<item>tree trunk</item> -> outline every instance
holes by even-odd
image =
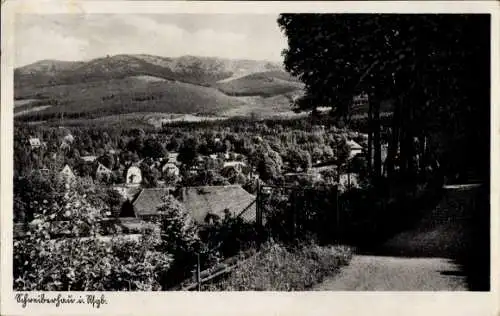
[[[400,124],[401,122],[400,116],[401,108],[401,102],[399,98],[397,98],[394,105],[394,110],[392,122],[392,133],[390,143],[388,147],[388,151],[386,161],[387,170],[387,174],[389,177],[393,175],[394,171],[394,161],[398,151],[399,143]]]
[[[373,134],[374,146],[374,177],[378,180],[381,176],[381,137],[380,132],[381,128],[380,123],[380,101],[375,99],[373,105],[374,106],[373,117],[373,130],[374,136]]]
[[[373,127],[372,114],[373,108],[371,99],[369,99],[368,118],[368,143],[367,160],[368,172],[370,176],[372,173],[372,161],[373,153],[372,155],[373,137],[373,133],[372,135]]]

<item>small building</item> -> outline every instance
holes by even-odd
[[[246,169],[247,165],[244,162],[240,161],[228,161],[223,163],[223,169],[232,168],[241,173],[242,172],[246,171],[247,167]]]
[[[98,181],[109,181],[112,175],[112,170],[106,167],[102,164],[98,162],[96,168],[95,175],[95,179]]]
[[[31,147],[31,149],[36,149],[41,147],[41,142],[39,138],[29,138],[28,141]]]
[[[97,157],[98,156],[92,156],[88,155],[90,156],[82,156],[80,157],[84,162],[91,163],[95,161],[96,161]]]
[[[71,181],[75,179],[76,177],[70,166],[66,164],[59,173],[59,175],[63,180],[67,181]]]
[[[126,184],[131,185],[137,185],[141,184],[142,180],[142,173],[139,167],[135,166],[131,166],[127,169],[126,176]]]
[[[348,146],[350,151],[349,154],[349,159],[351,159],[362,152],[363,151],[363,147],[357,143],[351,140],[350,140],[346,142]]]
[[[173,152],[167,154],[167,163],[172,163],[177,165],[181,163],[178,161],[178,157],[179,153]]]

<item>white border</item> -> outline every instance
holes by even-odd
[[[498,301],[499,295],[499,276],[496,267],[500,267],[498,252],[499,248],[498,179],[497,164],[500,160],[499,153],[500,114],[498,108],[500,99],[499,52],[499,6],[497,1],[447,1],[351,2],[209,2],[115,1],[32,1],[8,0],[2,4],[1,16],[2,26],[2,44],[1,65],[2,73],[0,155],[1,221],[1,276],[0,315],[32,314],[41,315],[82,314],[197,315],[262,315],[267,314],[282,315],[421,315],[432,313],[440,315],[500,315]],[[24,309],[14,302],[12,287],[12,224],[12,153],[13,63],[13,20],[16,13],[34,13],[38,14],[59,13],[65,14],[78,13],[154,13],[233,13],[258,14],[269,13],[276,14],[281,12],[384,13],[491,13],[492,59],[492,87],[498,88],[492,90],[491,160],[492,164],[491,190],[492,291],[488,293],[458,292],[308,292],[282,293],[278,292],[194,293],[167,292],[157,293],[125,293],[113,292],[105,293],[109,303],[96,310],[87,306],[69,305],[59,309],[51,305]]]

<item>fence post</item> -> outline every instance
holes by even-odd
[[[196,274],[197,290],[200,291],[201,291],[201,274],[200,259],[200,255],[201,254],[197,253],[197,269]]]
[[[336,206],[335,204],[336,212],[336,230],[335,234],[337,241],[338,241],[340,233],[340,219],[339,200],[339,196],[338,183],[335,190],[335,194]]]
[[[262,211],[260,206],[261,196],[261,186],[259,180],[257,183],[256,208],[256,223],[260,229],[262,225]]]

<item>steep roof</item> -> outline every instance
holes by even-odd
[[[347,144],[351,150],[362,149],[363,149],[363,147],[357,143],[351,140],[350,139],[347,143]]]
[[[247,192],[240,185],[230,185],[226,186],[212,186],[186,187],[182,188],[180,201],[183,202],[187,209],[192,215],[194,220],[199,223],[203,224],[207,215],[212,214],[224,217],[224,210],[227,208],[232,215],[237,216],[242,212],[246,210],[242,217],[248,221],[255,221],[256,212],[255,203],[255,196]]]
[[[63,175],[71,178],[75,177],[75,176],[71,168],[70,168],[68,164],[66,164],[62,169],[60,172],[60,175]]]
[[[149,189],[143,189],[136,198],[133,202],[134,209],[137,216],[141,216],[156,215],[157,211],[156,212],[157,207],[163,203],[163,198],[170,194],[171,188],[151,188]]]
[[[101,163],[97,163],[96,169],[96,173],[112,173],[112,170],[108,168],[102,164]]]

